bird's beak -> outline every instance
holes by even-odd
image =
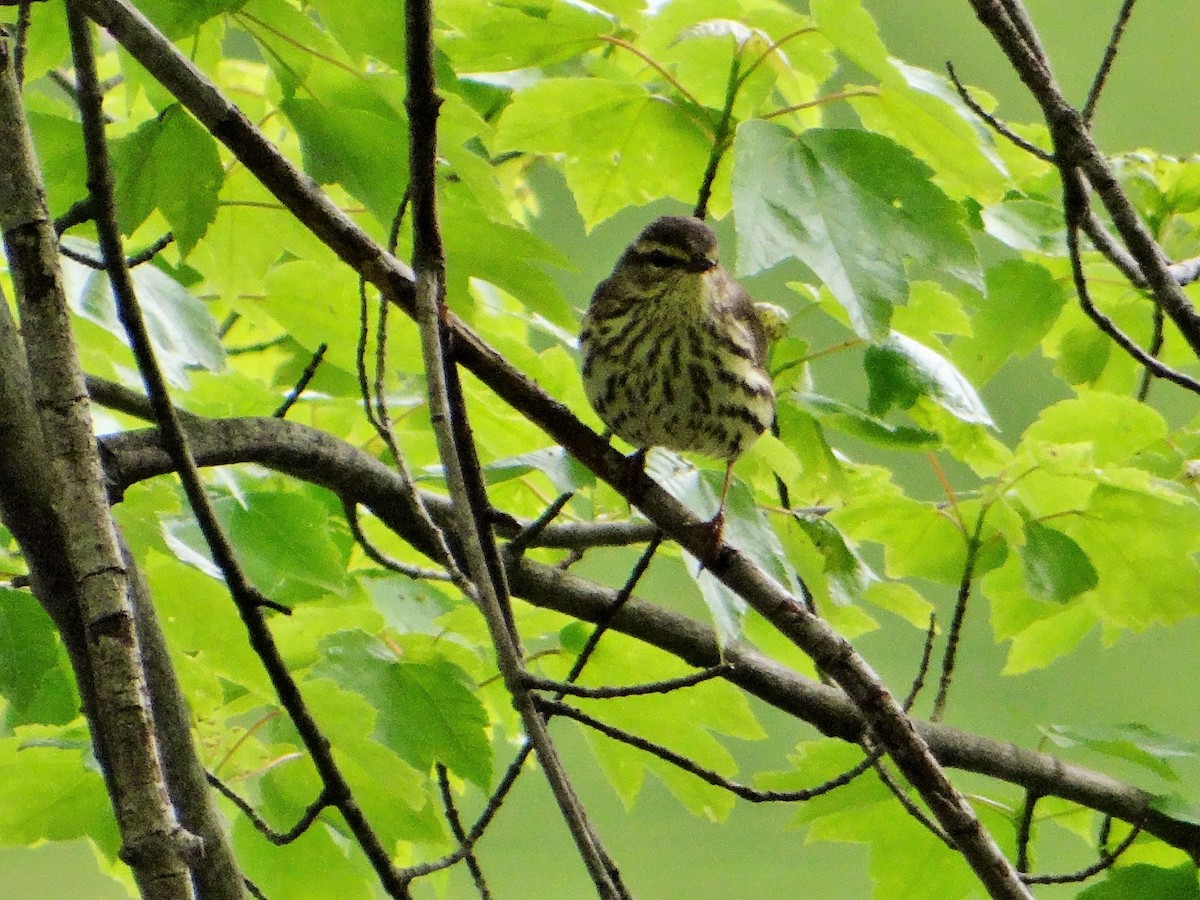
[[[717,267],[718,261],[704,254],[691,257],[688,266],[688,270],[697,273],[705,273]]]

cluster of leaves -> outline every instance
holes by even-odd
[[[739,277],[789,265],[791,333],[775,347],[780,436],[764,438],[739,465],[727,536],[786,584],[806,583],[818,610],[846,634],[929,624],[928,584],[980,588],[1011,674],[1050,664],[1098,628],[1107,639],[1196,615],[1200,506],[1186,464],[1197,451],[1195,423],[1147,395],[1145,374],[1072,303],[1054,169],[991,135],[942,77],[889,57],[859,0],[813,0],[807,17],[769,0],[677,0],[647,8],[634,0],[439,3],[441,210],[452,307],[516,365],[599,428],[579,385],[574,343],[581,297],[565,298],[554,270],[572,266],[561,248],[531,231],[544,201],[534,186],[548,169],[559,173],[587,229],[628,208],[666,199],[692,204],[707,183],[709,214],[734,223]],[[417,858],[449,846],[430,769],[440,761],[461,784],[488,791],[502,737],[518,732],[476,611],[445,585],[386,576],[355,544],[334,497],[280,476],[241,467],[212,476],[225,524],[255,585],[295,612],[272,623],[282,650],[386,845]],[[384,457],[385,450],[362,414],[358,367],[360,320],[357,281],[129,57],[114,49],[101,62],[120,81],[107,95],[121,224],[134,249],[170,231],[175,241],[136,277],[179,406],[210,416],[269,414],[321,343],[329,352],[294,416]],[[138,5],[369,232],[385,241],[407,188],[402,15],[369,0],[151,0]],[[117,513],[160,606],[208,767],[237,785],[269,821],[291,822],[320,789],[249,647],[174,488],[151,482],[129,491]],[[0,740],[0,844],[88,835],[110,859],[118,848],[99,780],[80,764],[85,744],[68,670],[45,619],[25,593],[2,591],[4,735]],[[532,519],[559,490],[579,491],[564,515],[586,521],[629,514],[614,494],[546,444],[537,428],[471,382],[466,388],[496,507]],[[717,734],[752,740],[763,733],[744,697],[724,682],[664,698],[611,701],[593,707],[609,721],[729,774],[736,764]],[[28,109],[56,216],[86,195],[77,111],[49,74],[67,58],[61,7],[38,6],[26,61]],[[879,897],[900,896],[928,838],[878,785],[863,784],[805,809],[812,836],[874,843]],[[300,896],[318,879],[326,893],[368,897],[373,877],[364,862],[342,851],[334,824],[308,831],[284,868],[255,831],[239,818],[233,836],[248,871],[270,897]],[[1168,253],[1192,256],[1200,198],[1200,167],[1145,155],[1122,160],[1122,175]],[[413,328],[392,323],[387,390],[400,445],[423,487],[440,486]],[[131,384],[131,367],[102,274],[65,260],[85,367],[95,375]],[[723,818],[734,798],[639,752],[597,736],[591,745],[614,789],[631,805],[650,770],[695,813]],[[980,394],[1011,360],[1038,353],[1052,364],[1051,403],[1020,433],[1000,433]],[[1086,257],[1097,304],[1129,334],[1185,366],[1188,351],[1147,300],[1101,258]],[[667,549],[655,567],[684,603],[706,602],[721,635],[779,646],[718,582]],[[1139,729],[1048,730],[1048,738],[1163,767],[1193,749]],[[553,613],[522,607],[517,624],[549,676],[563,676],[583,640],[579,624]],[[598,684],[679,675],[678,660],[610,634],[587,670]],[[650,472],[699,511],[711,510],[715,473],[655,452]],[[851,764],[846,748],[818,741],[798,748],[793,771],[763,778],[771,787],[810,784]],[[946,488],[936,497],[906,491],[882,462],[895,450],[932,454]],[[971,875],[931,866],[922,897],[970,895]],[[398,560],[428,564],[392,535],[365,522],[373,541]],[[1044,812],[1090,843],[1089,822],[1063,805]],[[833,507],[820,517],[778,510],[777,473],[795,504]],[[576,571],[613,583],[615,552]],[[1169,878],[1164,868],[1132,866],[1112,879]],[[864,373],[865,398],[839,386],[862,381],[828,376],[850,368]],[[1179,858],[1152,846],[1133,859],[1174,866]],[[69,249],[96,257],[95,245],[73,236]],[[106,428],[129,427],[127,419],[101,412]]]

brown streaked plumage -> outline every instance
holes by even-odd
[[[775,420],[775,396],[767,370],[768,332],[751,298],[717,261],[717,242],[713,229],[697,218],[664,215],[648,225],[621,255],[611,276],[598,285],[583,321],[580,338],[585,392],[594,409],[613,433],[641,449],[658,446],[727,460],[725,486],[714,526],[719,529],[732,464]]]

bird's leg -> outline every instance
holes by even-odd
[[[645,464],[649,448],[643,447],[626,457],[627,466],[622,485],[624,495],[632,501],[637,490],[639,480],[645,472]]]
[[[714,552],[722,542],[724,523],[724,511],[731,480],[735,458],[728,459],[723,482],[718,509],[712,519],[706,525],[710,532],[711,548]]]

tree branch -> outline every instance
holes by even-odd
[[[430,0],[408,0],[405,5],[407,85],[406,107],[409,112],[411,196],[414,240],[415,308],[429,392],[430,416],[457,521],[455,531],[462,540],[475,600],[487,624],[500,671],[555,798],[600,897],[606,900],[621,900],[628,896],[615,865],[607,854],[572,785],[526,679],[519,640],[509,606],[508,588],[489,522],[490,507],[466,415],[466,409],[446,325],[445,262],[436,209],[437,120],[441,99],[436,95],[433,53],[433,14]]]
[[[191,897],[189,865],[199,848],[199,841],[181,827],[166,789],[141,658],[128,582],[102,484],[102,471],[91,427],[90,413],[57,260],[56,242],[13,68],[8,35],[0,39],[0,143],[10,160],[0,184],[0,226],[17,296],[30,387],[48,461],[49,514],[62,529],[65,554],[51,564],[75,581],[70,598],[77,603],[87,666],[75,673],[92,681],[83,691],[90,701],[92,738],[106,772],[106,782],[122,838],[122,852],[145,898]],[[42,600],[49,609],[60,598]]]
[[[724,679],[786,713],[808,723],[826,735],[859,744],[867,730],[863,717],[839,689],[806,679],[745,644],[736,642],[722,646],[710,626],[632,596],[613,614],[619,593],[558,569],[523,558],[508,560],[508,580],[515,597],[590,622],[605,622],[611,615],[611,627],[674,655],[692,667],[702,669],[729,663]],[[338,495],[354,499],[423,554],[435,553],[427,532],[416,525],[410,502],[393,470],[376,458],[324,432],[300,424],[266,417],[218,420],[190,417],[186,421],[197,461],[206,466],[254,463],[323,487]],[[1060,797],[1129,822],[1141,822],[1144,830],[1200,859],[1200,826],[1165,815],[1153,808],[1153,795],[1091,770],[1069,764],[1053,756],[1019,748],[939,724],[917,721],[916,726],[942,765],[993,777],[1045,796]],[[111,490],[118,495],[136,482],[173,471],[153,429],[104,436],[101,440]],[[425,494],[424,500],[436,521],[451,523],[450,504],[443,498]]]

